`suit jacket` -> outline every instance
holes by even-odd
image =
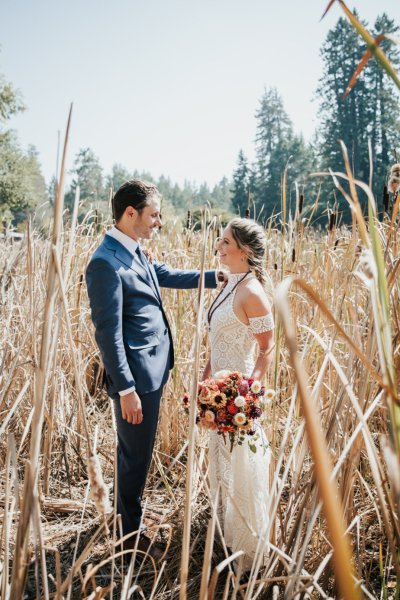
[[[111,236],[105,235],[103,242],[92,256],[86,271],[86,280],[96,340],[100,350],[105,370],[108,395],[115,399],[119,398],[118,392],[134,386],[139,395],[158,390],[166,381],[174,362],[172,334],[162,304],[159,286],[180,289],[197,288],[200,272],[170,269],[166,264],[156,262],[148,263],[149,270],[118,241]],[[211,288],[216,288],[215,271],[205,271],[205,286]]]

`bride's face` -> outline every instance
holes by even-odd
[[[244,270],[247,264],[245,253],[239,247],[232,235],[230,228],[228,226],[224,231],[221,238],[219,239],[217,247],[220,262],[230,270],[234,272]]]

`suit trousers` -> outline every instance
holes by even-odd
[[[150,393],[140,395],[142,405],[143,421],[139,424],[131,424],[122,418],[120,400],[114,400],[114,411],[116,422],[118,439],[117,462],[117,509],[122,518],[123,535],[139,530],[142,514],[141,500],[152,455],[157,428],[160,403],[163,387],[159,389]]]

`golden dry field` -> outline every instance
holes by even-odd
[[[22,241],[0,241],[0,318],[2,338],[0,381],[1,517],[0,598],[152,598],[158,600],[184,598],[399,598],[399,587],[400,410],[396,374],[400,368],[399,261],[400,235],[396,219],[375,220],[372,208],[368,221],[359,214],[355,191],[351,189],[354,216],[352,228],[313,229],[299,212],[279,227],[271,220],[266,223],[267,267],[275,289],[276,354],[267,385],[277,391],[265,415],[265,425],[272,452],[270,502],[270,552],[265,566],[255,565],[249,577],[235,571],[215,512],[210,505],[207,480],[207,433],[198,431],[182,409],[181,398],[196,382],[196,366],[204,364],[207,348],[207,334],[197,326],[198,307],[209,302],[212,292],[164,290],[163,296],[175,341],[176,364],[165,390],[158,437],[145,496],[145,520],[155,538],[170,544],[168,558],[160,568],[120,550],[116,537],[118,522],[113,512],[101,514],[107,492],[113,502],[115,439],[110,402],[101,386],[102,370],[92,328],[84,279],[85,266],[107,227],[92,210],[80,224],[55,214],[55,227],[47,235],[30,228]],[[220,228],[216,220],[207,231],[187,229],[171,220],[151,246],[156,258],[178,268],[200,268],[203,254],[206,268],[216,267],[214,244]],[[104,484],[92,467],[96,460],[101,464]],[[96,505],[90,492],[89,479],[99,498]]]

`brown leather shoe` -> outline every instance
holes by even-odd
[[[136,547],[136,536],[133,536],[127,540],[123,544],[123,550],[135,550],[135,548],[141,552],[139,553],[149,554],[156,562],[160,562],[164,555],[164,551],[161,546],[154,542],[147,536],[143,533],[139,535],[139,539]]]

